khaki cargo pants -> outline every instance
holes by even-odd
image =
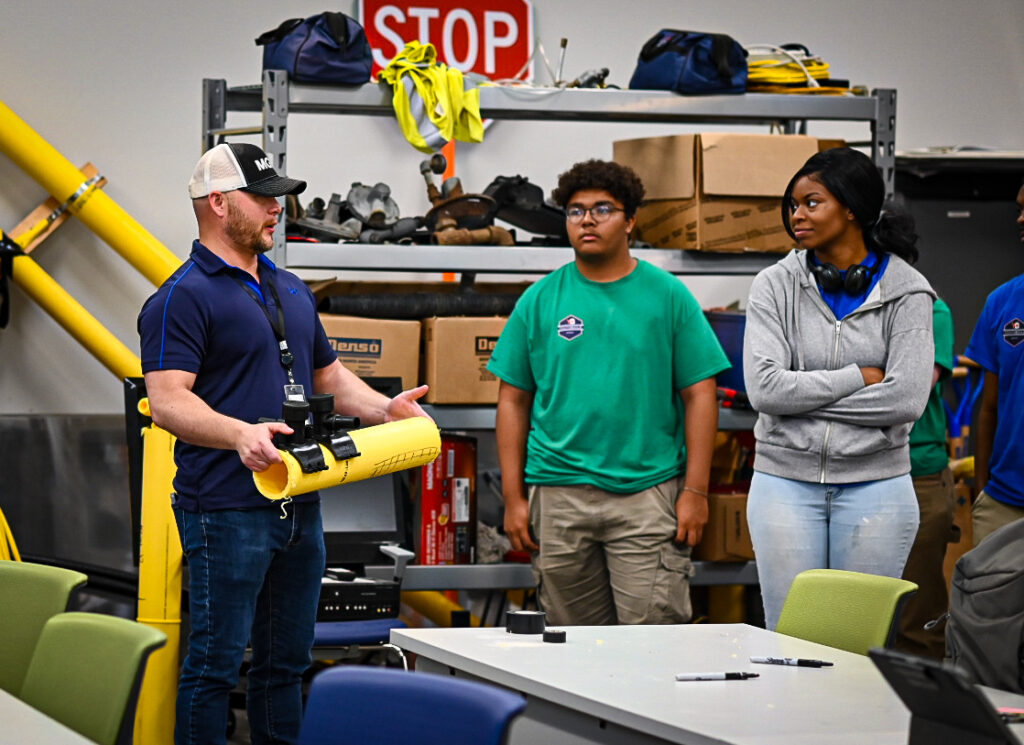
[[[529,492],[531,526],[541,548],[533,559],[533,572],[537,584],[541,608],[546,612],[548,625],[672,624],[687,622],[692,614],[689,592],[689,577],[692,573],[689,547],[677,547],[674,542],[677,526],[675,503],[684,482],[680,476],[635,494],[618,495],[592,486],[531,486]]]

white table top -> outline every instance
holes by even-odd
[[[728,743],[739,745],[860,745],[864,743],[906,745],[910,714],[868,658],[742,624],[715,625],[693,624],[672,626],[566,627],[566,644],[543,643],[538,635],[512,635],[499,628],[398,629],[391,632],[391,641],[409,651],[464,672],[592,716],[672,741],[713,745]],[[815,669],[749,663],[749,656],[802,657],[833,661],[835,667]],[[760,678],[738,681],[676,682],[676,673],[759,672]]]
[[[33,708],[8,692],[0,689],[0,745],[37,745],[45,743],[47,745],[94,745],[91,741],[62,724]]]

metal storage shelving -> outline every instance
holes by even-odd
[[[786,134],[805,131],[808,120],[858,121],[870,124],[870,154],[882,173],[888,195],[894,194],[896,93],[893,89],[877,89],[868,97],[846,97],[764,94],[687,97],[663,91],[481,87],[481,114],[490,119],[610,122],[741,124],[778,124]],[[205,151],[224,136],[261,134],[264,148],[280,172],[286,173],[288,117],[292,114],[318,113],[393,117],[390,90],[372,83],[349,88],[291,84],[282,71],[264,71],[262,85],[229,88],[223,79],[203,80],[202,144]],[[520,247],[482,253],[477,247],[376,245],[370,250],[359,244],[287,244],[282,225],[277,232],[273,256],[276,263],[294,269],[325,269],[370,271],[447,272],[530,274],[549,272],[573,259],[572,249]],[[676,275],[750,275],[775,261],[778,255],[746,253],[720,254],[672,250],[643,249],[643,258]],[[493,430],[494,406],[438,406],[430,412],[444,428]],[[474,567],[424,567],[424,587],[491,587],[497,578]],[[754,562],[720,565],[700,561],[702,577],[695,584],[756,584]],[[722,429],[748,429],[753,423],[753,413],[722,409],[720,424]],[[226,126],[229,112],[261,112],[262,126],[231,129]],[[469,570],[469,577],[451,575]]]
[[[762,94],[683,96],[667,91],[531,88],[493,86],[480,88],[481,115],[489,119],[609,122],[743,124],[779,124],[787,134],[804,130],[808,120],[859,121],[871,125],[870,154],[882,173],[888,195],[894,193],[896,91],[882,88],[865,97]],[[376,84],[344,87],[290,83],[283,71],[265,70],[262,85],[229,88],[223,79],[203,80],[203,150],[213,146],[223,136],[260,133],[265,149],[280,172],[286,172],[288,116],[309,113],[393,117],[390,89]],[[282,228],[276,238],[273,259],[288,268],[402,271],[436,271],[506,273],[546,273],[570,261],[572,254],[569,248],[514,248],[486,253],[464,246],[436,246],[426,250],[397,245],[375,245],[370,252],[359,244],[286,244]],[[755,273],[779,257],[771,254],[729,253],[715,254],[674,250],[644,249],[644,259],[678,275],[742,275]],[[227,128],[228,112],[262,112],[262,126],[246,128]]]
[[[687,97],[666,91],[530,88],[492,86],[480,88],[481,115],[490,119],[563,121],[779,125],[787,134],[805,130],[808,120],[853,121],[869,123],[871,155],[883,175],[888,195],[894,191],[896,91],[882,88],[865,97],[764,94],[720,95]],[[378,84],[344,87],[291,83],[282,71],[267,70],[261,84],[231,88],[221,79],[203,80],[202,144],[205,151],[223,137],[258,134],[279,171],[286,173],[288,119],[291,114],[326,114],[393,117],[390,88]],[[285,242],[283,225],[278,228],[272,256],[277,264],[293,269],[511,274],[544,274],[570,262],[573,256],[571,248],[510,247],[484,252],[473,246],[418,246],[345,244]],[[676,275],[751,275],[778,259],[778,254],[740,253],[713,253],[642,248],[642,258]],[[493,407],[434,407],[434,413],[445,426],[463,429],[493,429]],[[226,126],[229,112],[262,113],[261,126],[233,129]],[[723,409],[721,428],[749,428],[754,418],[746,413]]]

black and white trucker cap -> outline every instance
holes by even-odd
[[[197,163],[189,184],[189,194],[192,199],[203,197],[215,191],[224,192],[240,190],[255,194],[274,197],[301,193],[306,187],[307,182],[280,176],[273,167],[270,158],[260,147],[249,144],[234,144],[222,143],[205,152]]]

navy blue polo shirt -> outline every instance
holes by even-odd
[[[262,287],[248,273],[225,262],[196,240],[190,258],[145,302],[138,319],[143,373],[161,370],[180,370],[197,374],[192,391],[217,412],[253,424],[261,418],[280,419],[287,375],[281,363],[277,339],[263,308],[239,284],[236,278],[257,289],[273,318],[278,314],[273,294]],[[194,446],[178,439],[175,448],[176,473],[173,484],[180,507],[188,511],[267,506],[272,504],[256,491],[251,472],[242,463],[237,451]],[[303,385],[307,394],[313,392],[313,371],[327,366],[337,359],[317,315],[314,298],[308,287],[294,274],[278,268],[262,255],[258,258],[273,279],[284,312],[286,337],[295,358],[293,373],[296,383]],[[319,497],[315,492],[297,497],[295,501],[314,501]]]

